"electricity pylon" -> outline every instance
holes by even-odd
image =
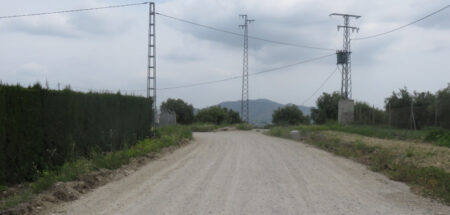
[[[241,116],[242,120],[248,123],[249,123],[249,98],[248,77],[248,24],[255,21],[255,20],[250,19],[249,20],[247,15],[239,15],[240,17],[244,19],[244,24],[238,26],[245,30],[244,31],[244,44],[243,65],[243,70],[242,87],[242,91],[241,110]]]
[[[362,16],[357,15],[343,14],[337,13],[333,13],[329,16],[342,16],[344,19],[344,25],[337,25],[338,31],[343,27],[343,50],[337,50],[337,64],[341,66],[342,77],[341,90],[341,95],[342,99],[346,100],[351,99],[352,95],[351,67],[351,55],[350,36],[350,32],[359,31],[358,27],[349,26],[350,22],[349,18],[353,18],[357,19]]]

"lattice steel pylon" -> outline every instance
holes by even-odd
[[[156,134],[157,118],[156,87],[156,49],[155,26],[155,6],[154,2],[149,2],[149,23],[148,46],[148,57],[147,80],[147,98],[151,98],[152,102],[153,113],[152,124],[152,135],[155,136]]]
[[[244,45],[243,64],[243,68],[242,87],[241,110],[241,116],[242,120],[248,123],[249,123],[249,97],[248,76],[248,24],[255,21],[255,20],[250,19],[249,20],[247,15],[240,15],[238,16],[244,19],[244,24],[238,26],[245,30],[244,31]]]
[[[357,19],[362,16],[357,15],[343,14],[337,13],[333,13],[329,16],[342,16],[344,19],[344,25],[337,25],[338,31],[342,28],[344,29],[343,34],[343,50],[338,50],[337,55],[338,59],[336,64],[341,65],[342,78],[341,87],[341,97],[346,100],[351,99],[352,95],[352,91],[351,68],[351,51],[350,29],[353,33],[355,30],[359,31],[358,27],[349,26],[350,22],[349,18],[353,18]]]

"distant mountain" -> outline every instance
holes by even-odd
[[[266,99],[258,99],[254,100],[249,100],[250,118],[250,123],[258,125],[263,125],[272,123],[272,117],[273,111],[280,107],[286,106],[285,105]],[[228,102],[223,102],[217,105],[239,112],[240,112],[241,105],[241,101],[226,101]],[[297,105],[302,112],[306,115],[310,115],[310,111],[311,107]]]

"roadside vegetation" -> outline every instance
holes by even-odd
[[[361,125],[341,125],[336,122],[328,122],[328,123],[320,125],[300,126],[301,130],[308,131],[336,131],[348,133],[357,134],[370,137],[374,137],[384,139],[404,140],[408,140],[418,142],[425,142],[436,145],[450,147],[450,130],[439,128],[434,128],[432,127],[419,130],[401,129],[386,127],[377,126]]]
[[[144,156],[150,153],[158,152],[164,148],[178,145],[192,138],[192,132],[190,128],[185,126],[166,126],[158,129],[157,138],[153,139],[146,139],[139,141],[134,145],[114,152],[98,153],[93,154],[90,158],[80,158],[69,162],[65,162],[61,167],[50,170],[45,170],[38,172],[39,176],[36,181],[29,183],[25,183],[21,185],[22,189],[18,192],[8,196],[0,200],[0,211],[13,207],[23,202],[30,200],[33,196],[42,192],[52,187],[57,182],[73,181],[78,179],[82,176],[96,170],[105,169],[113,170],[129,163],[132,158]],[[2,191],[6,191],[9,189],[5,186],[1,186]]]
[[[446,147],[442,147],[426,143],[413,143],[409,141],[393,140],[384,140],[372,138],[364,138],[361,134],[366,135],[365,130],[358,130],[355,128],[344,127],[337,129],[338,125],[333,125],[330,130],[328,126],[302,126],[280,127],[272,127],[266,134],[278,137],[291,138],[290,131],[295,130],[299,130],[301,134],[301,140],[306,143],[335,154],[341,156],[349,158],[366,165],[374,171],[382,172],[391,179],[407,183],[424,195],[441,200],[447,204],[450,204],[450,149]],[[404,134],[406,139],[412,139],[421,138],[428,135],[417,136]],[[378,137],[376,135],[381,135],[384,130],[382,130],[366,136]],[[346,135],[342,131],[361,135]],[[364,129],[370,130],[368,127]]]
[[[339,93],[324,93],[316,100],[316,107],[311,110],[311,125],[306,125],[310,122],[302,122],[297,110],[287,108],[275,111],[273,115],[273,125],[264,126],[269,129],[266,134],[279,137],[299,140],[340,156],[346,157],[366,165],[371,169],[385,174],[391,179],[407,183],[414,189],[427,196],[442,200],[445,204],[450,204],[450,129],[450,111],[450,85],[434,94],[429,92],[408,92],[406,88],[401,89],[385,99],[385,110],[379,109],[362,102],[355,102],[354,125],[341,125],[336,122],[338,118],[338,103],[340,99]],[[294,129],[301,133],[296,133],[290,134]]]

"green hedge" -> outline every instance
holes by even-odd
[[[96,152],[113,151],[120,149],[127,145],[131,145],[149,135],[152,113],[152,108],[151,100],[142,97],[126,96],[118,94],[102,93],[85,93],[75,92],[68,89],[60,91],[43,89],[38,85],[27,88],[19,86],[12,86],[0,85],[0,184],[9,184],[35,180],[42,171],[55,168],[68,161],[81,157],[88,157]]]

